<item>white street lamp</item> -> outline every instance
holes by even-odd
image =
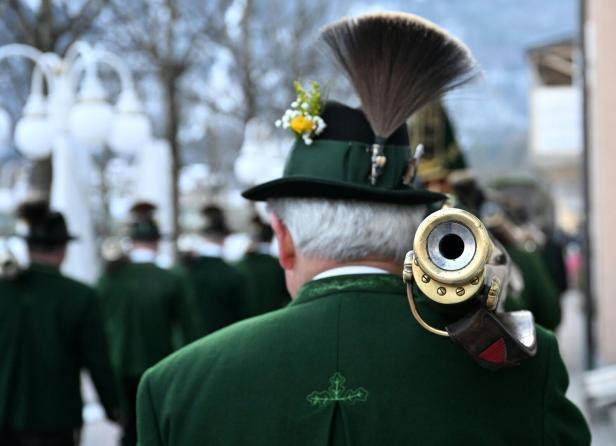
[[[51,154],[53,135],[53,129],[48,117],[46,100],[40,93],[32,93],[27,100],[22,117],[17,123],[14,137],[17,148],[27,157],[34,160],[42,159],[47,157]]]
[[[116,106],[116,112],[113,118],[108,140],[109,145],[116,153],[121,154],[129,155],[137,153],[140,148],[151,139],[152,130],[150,121],[143,112],[141,104],[132,88],[122,91]]]
[[[14,139],[18,150],[29,159],[42,159],[51,156],[53,167],[51,206],[64,213],[71,231],[79,236],[79,241],[70,246],[63,270],[70,275],[87,282],[95,280],[97,275],[98,258],[91,212],[89,208],[91,160],[82,148],[98,148],[109,142],[117,153],[128,153],[151,139],[151,125],[136,96],[131,74],[122,60],[117,56],[100,48],[94,48],[84,42],[77,42],[70,46],[64,59],[53,53],[43,53],[27,45],[11,44],[0,47],[0,60],[11,57],[24,57],[34,62],[30,95],[15,128]],[[115,110],[108,102],[101,82],[97,75],[100,63],[109,66],[120,77],[121,91]],[[0,143],[10,127],[10,119],[5,123],[0,112]]]

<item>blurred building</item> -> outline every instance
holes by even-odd
[[[616,39],[616,3],[612,0],[581,0],[585,11],[584,35],[586,74],[581,71],[581,60],[578,42],[571,37],[546,43],[529,49],[527,54],[531,76],[530,105],[530,161],[550,187],[556,206],[556,220],[560,226],[570,232],[576,232],[584,223],[584,179],[582,175],[584,164],[584,130],[586,134],[588,172],[589,215],[591,244],[590,249],[592,270],[591,287],[595,302],[595,323],[598,359],[604,363],[616,363],[616,345],[612,327],[616,324],[616,283],[610,279],[616,268],[616,230],[616,195],[614,191],[616,184],[614,168],[616,164],[616,115],[613,110],[616,100],[616,58],[612,46]],[[584,122],[583,74],[586,79],[586,122]]]
[[[613,279],[613,275],[616,271],[616,184],[616,114],[614,110],[616,103],[616,56],[614,52],[614,42],[616,42],[616,2],[612,0],[585,0],[585,16],[584,31],[588,103],[589,169],[588,173],[591,211],[590,215],[592,243],[592,265],[593,269],[592,284],[597,306],[596,316],[599,356],[602,361],[616,364],[616,336],[613,331],[616,324],[616,283]]]
[[[529,130],[530,160],[533,166],[549,186],[551,194],[554,200],[557,225],[572,235],[578,231],[583,204],[581,173],[583,138],[581,84],[578,74],[578,51],[573,38],[566,38],[531,48],[527,52],[531,78],[529,104],[530,125]]]

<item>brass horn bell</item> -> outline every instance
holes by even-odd
[[[492,240],[487,230],[480,220],[469,212],[454,208],[445,208],[430,215],[420,224],[415,235],[412,251],[407,252],[402,276],[407,284],[407,295],[412,315],[423,328],[432,333],[449,337],[470,354],[473,359],[483,367],[492,370],[514,366],[523,360],[533,356],[536,351],[535,329],[532,315],[529,311],[502,312],[509,274],[509,258],[502,246]],[[432,305],[455,320],[442,329],[431,326],[419,314],[413,293],[413,282]]]

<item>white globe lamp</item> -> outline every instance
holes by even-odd
[[[52,141],[54,134],[53,128],[48,118],[47,111],[47,107],[45,99],[41,94],[33,93],[28,99],[25,106],[23,115],[16,125],[14,137],[16,146],[21,153],[28,158],[34,160],[43,159],[50,156],[52,148]]]
[[[116,112],[113,118],[110,132],[108,140],[109,145],[118,155],[131,155],[136,154],[143,145],[150,141],[152,133],[152,128],[151,123],[147,116],[143,113],[142,107],[134,91],[133,89],[126,90],[121,93],[116,106]]]
[[[69,121],[68,123],[71,134],[79,144],[89,148],[100,148],[105,142],[108,137],[111,126],[113,113],[112,107],[105,99],[105,93],[100,81],[94,72],[88,72],[84,80],[79,94],[78,101],[72,107],[69,113]]]

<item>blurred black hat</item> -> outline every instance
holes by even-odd
[[[231,232],[227,224],[224,212],[219,206],[213,205],[207,205],[200,210],[205,220],[204,225],[201,232],[202,232],[203,236],[216,240],[221,240],[228,236]]]
[[[18,234],[31,243],[45,244],[49,245],[64,244],[77,238],[69,233],[64,217],[60,212],[54,211],[49,208],[49,203],[45,200],[33,200],[22,203],[17,210],[17,215],[20,221],[21,225],[19,225]]]
[[[253,241],[257,243],[267,243],[271,242],[274,235],[271,225],[262,221],[259,215],[255,214],[251,221],[250,230],[250,234]]]
[[[154,214],[157,208],[153,203],[144,201],[137,202],[130,208],[131,220],[129,224],[129,237],[134,240],[148,242],[160,240],[162,237],[157,223],[154,218]]]

